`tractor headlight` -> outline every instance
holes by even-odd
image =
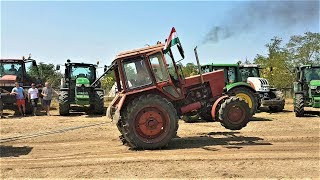
[[[310,86],[310,89],[317,89],[317,86]]]

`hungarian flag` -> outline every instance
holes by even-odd
[[[179,51],[182,58],[184,58],[184,52],[182,46],[178,37],[176,31],[174,27],[173,26],[169,36],[166,41],[165,44],[164,51],[165,53],[169,51],[171,47],[175,46],[176,44]]]

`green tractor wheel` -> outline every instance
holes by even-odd
[[[258,100],[253,91],[250,90],[246,88],[242,87],[236,87],[236,88],[229,90],[228,93],[229,96],[235,96],[245,101],[248,105],[250,109],[250,112],[253,116],[257,110],[258,102]]]
[[[294,105],[294,109],[296,117],[303,117],[304,115],[304,99],[303,94],[296,94],[295,104]]]
[[[59,96],[59,111],[60,115],[69,115],[70,105],[69,99],[69,95],[67,91],[61,91],[60,95]]]
[[[99,114],[99,115],[103,114],[105,109],[104,108],[104,95],[103,91],[95,91],[94,94],[94,102],[93,106],[94,112],[95,114]]]

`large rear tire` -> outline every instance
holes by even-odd
[[[304,99],[303,94],[296,94],[294,108],[296,118],[297,117],[303,117],[304,115]]]
[[[239,130],[246,126],[252,116],[250,113],[250,110],[248,104],[243,100],[237,97],[230,97],[222,103],[220,108],[219,111],[219,118],[221,125],[228,129],[233,130]]]
[[[274,106],[270,106],[269,109],[270,111],[275,112],[279,112],[283,111],[285,104],[285,99],[283,93],[280,91],[273,91],[269,93],[273,93],[273,96],[276,98],[281,100],[281,101],[278,105]]]
[[[121,114],[121,126],[119,129],[126,141],[129,146],[135,149],[156,149],[161,148],[167,145],[172,138],[176,136],[178,125],[178,120],[177,113],[173,105],[168,100],[157,95],[150,94],[148,95],[143,95],[136,98],[127,105],[124,109]]]
[[[240,87],[236,87],[230,90],[229,90],[227,94],[230,96],[235,96],[239,98],[244,100],[248,105],[250,109],[250,113],[253,115],[256,113],[258,105],[258,99],[252,90],[248,89],[249,88]]]
[[[94,109],[94,113],[99,115],[103,114],[105,109],[104,108],[104,95],[103,91],[95,91],[94,94],[94,103],[93,105]]]
[[[69,95],[67,91],[61,91],[59,97],[59,114],[63,116],[68,115],[69,115],[70,105],[69,99]]]

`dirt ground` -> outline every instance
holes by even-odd
[[[310,115],[310,117],[296,118],[292,110],[292,103],[288,103],[284,112],[271,114],[264,112],[257,113],[253,120],[243,129],[239,131],[232,131],[224,129],[219,123],[197,123],[187,124],[181,121],[178,133],[179,138],[174,138],[166,149],[149,151],[133,151],[122,145],[118,137],[120,135],[115,125],[110,122],[106,117],[89,116],[82,113],[74,113],[69,117],[61,117],[56,110],[52,112],[53,116],[44,116],[19,118],[10,116],[5,119],[0,119],[1,137],[0,143],[1,153],[0,163],[1,167],[1,178],[126,178],[303,178],[307,177],[316,179],[320,178],[320,146],[320,120],[319,116]]]

